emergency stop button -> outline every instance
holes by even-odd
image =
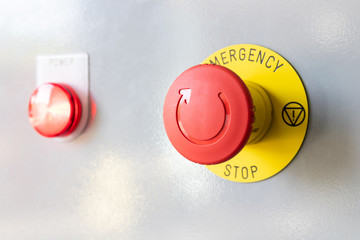
[[[224,67],[216,65],[197,65],[183,72],[172,84],[167,94],[164,105],[163,114],[165,128],[168,136],[173,146],[185,157],[194,162],[207,165],[216,164],[226,161],[234,156],[245,146],[249,139],[252,131],[254,119],[253,104],[252,98],[249,89],[237,74],[230,70]]]
[[[45,83],[38,87],[32,94],[29,103],[29,119],[34,129],[43,136],[48,137],[60,137],[67,136],[75,130],[80,120],[82,111],[81,110],[81,104],[77,95],[72,88],[64,84],[52,83]]]
[[[309,111],[307,95],[303,84],[299,76],[290,63],[280,55],[272,50],[261,46],[250,44],[239,44],[226,47],[215,52],[205,59],[202,64],[188,69],[175,80],[169,89],[164,104],[163,115],[166,132],[173,146],[185,157],[194,162],[203,164],[213,173],[225,179],[237,182],[255,182],[263,180],[275,175],[285,168],[297,154],[304,140],[307,131]]]

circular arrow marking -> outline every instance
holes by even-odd
[[[186,139],[195,144],[200,145],[208,145],[214,143],[218,141],[224,136],[226,132],[229,127],[230,117],[230,109],[228,101],[224,94],[221,91],[218,95],[219,98],[222,103],[224,109],[225,115],[224,121],[222,126],[218,132],[215,135],[208,139],[198,139],[191,136],[185,129],[181,120],[181,113],[182,105],[184,104],[188,104],[190,103],[191,93],[191,89],[187,88],[188,89],[182,89],[178,92],[181,96],[178,102],[176,112],[176,117],[178,125],[180,131]]]
[[[304,107],[299,103],[297,102],[290,102],[285,105],[282,111],[282,117],[284,122],[288,125],[294,127],[298,126],[302,124],[305,118],[306,114]]]
[[[174,81],[169,90],[165,99],[163,114],[165,130],[172,144],[180,154],[191,161],[198,163],[207,165],[218,164],[226,161],[231,158],[243,148],[248,140],[251,134],[253,118],[252,107],[253,105],[250,93],[242,79],[232,71],[224,67],[215,65],[206,64],[195,66],[185,71]]]

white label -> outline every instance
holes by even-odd
[[[58,55],[37,56],[36,61],[36,85],[38,86],[44,83],[50,82],[55,83],[62,83],[71,87],[77,94],[81,102],[82,110],[82,115],[79,123],[74,132],[72,132],[69,136],[54,138],[63,141],[67,141],[71,140],[80,134],[86,126],[88,120],[89,110],[89,58],[87,54],[82,53],[80,54]]]

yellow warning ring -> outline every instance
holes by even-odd
[[[231,45],[214,53],[204,60],[202,64],[214,64],[223,66],[238,74],[245,83],[250,82],[257,84],[265,90],[270,99],[272,107],[272,117],[271,124],[267,132],[260,141],[252,144],[248,144],[233,158],[223,163],[215,165],[207,165],[206,167],[215,174],[225,179],[237,182],[257,182],[271,177],[283,170],[292,160],[298,152],[304,140],[307,130],[309,113],[307,95],[303,83],[294,68],[281,56],[277,53],[267,48],[261,46],[249,44]]]

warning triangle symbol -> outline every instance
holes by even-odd
[[[298,120],[301,119],[301,115],[302,115],[304,111],[303,108],[286,108],[285,110],[289,121],[290,121],[293,126],[297,125]]]

